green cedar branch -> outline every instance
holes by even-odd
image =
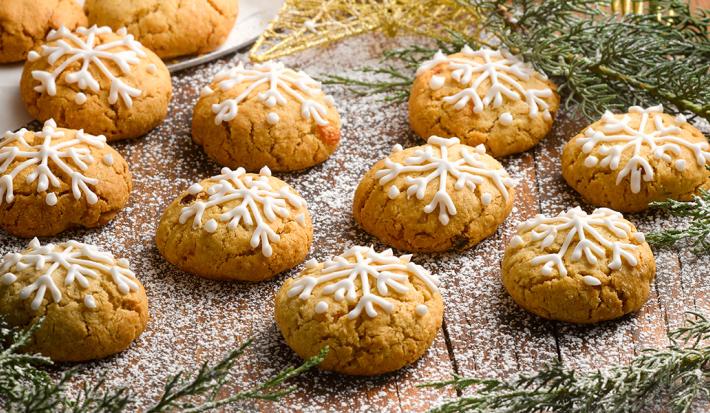
[[[647,241],[654,246],[663,247],[671,246],[682,240],[691,240],[695,253],[710,252],[710,191],[702,190],[701,188],[698,195],[694,195],[690,202],[684,202],[672,200],[651,203],[649,207],[663,210],[674,216],[691,218],[688,226],[684,228],[671,228],[660,231],[652,232],[646,235]]]

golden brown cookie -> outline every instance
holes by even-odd
[[[496,160],[486,154],[483,146],[472,147],[460,144],[458,138],[444,138],[432,136],[425,145],[402,150],[398,144],[389,157],[377,163],[362,179],[355,193],[352,215],[362,228],[385,243],[401,250],[431,252],[470,248],[495,232],[512,210],[514,195],[514,182]]]
[[[377,375],[397,370],[419,359],[430,346],[441,326],[443,318],[443,300],[436,286],[438,282],[426,269],[410,261],[411,255],[396,257],[390,249],[379,253],[371,248],[355,246],[323,263],[309,260],[304,271],[294,278],[287,280],[276,296],[275,311],[276,322],[288,345],[303,359],[316,355],[326,345],[330,350],[319,368],[351,375]]]
[[[671,199],[687,201],[701,189],[710,189],[710,172],[705,168],[710,162],[710,144],[700,131],[686,122],[684,116],[674,117],[663,113],[663,106],[645,108],[635,106],[630,108],[628,113],[615,115],[607,111],[601,118],[572,139],[565,145],[562,155],[562,172],[567,183],[582,195],[592,205],[609,207],[619,211],[634,212],[645,210],[650,202]]]
[[[179,56],[206,53],[219,47],[227,38],[235,23],[238,11],[238,0],[129,0],[125,1],[107,0],[87,0],[85,6],[90,24],[112,27],[115,31],[123,26],[146,47],[162,58],[170,58]]]
[[[440,52],[436,53],[432,60],[426,62],[418,69],[409,100],[409,116],[410,124],[415,133],[425,139],[432,135],[448,137],[459,137],[464,144],[472,146],[483,144],[491,156],[500,157],[524,151],[536,145],[551,130],[554,116],[560,103],[554,83],[508,52],[483,48],[475,52],[466,45],[461,52],[447,56]]]
[[[95,136],[74,130],[58,128],[52,119],[45,123],[41,132],[33,132],[22,129],[15,133],[8,131],[0,141],[0,227],[13,235],[27,237],[54,235],[72,227],[96,227],[106,224],[127,204],[132,185],[131,175],[126,162],[121,155],[107,144],[104,136]]]
[[[148,305],[145,290],[125,259],[117,259],[110,253],[99,250],[94,246],[72,241],[42,246],[35,237],[24,252],[6,254],[0,264],[0,313],[11,325],[26,328],[44,317],[44,321],[23,350],[32,353],[38,352],[56,361],[85,361],[103,358],[126,349],[144,330],[148,320]]]
[[[332,98],[321,91],[320,84],[301,71],[297,72],[284,67],[281,63],[270,62],[247,69],[240,62],[237,67],[219,72],[209,86],[204,88],[194,110],[192,130],[193,140],[202,146],[207,154],[221,164],[230,168],[243,167],[250,171],[256,171],[265,165],[275,171],[292,171],[304,169],[325,161],[337,147],[340,139],[340,119]]]
[[[64,26],[71,30],[87,25],[87,19],[79,3],[75,0],[2,0],[0,7],[0,63],[16,62],[25,60],[28,52],[42,43],[50,30]]]
[[[170,262],[183,270],[206,278],[251,281],[261,281],[293,267],[304,260],[308,253],[313,237],[312,221],[305,202],[288,184],[272,176],[268,168],[264,166],[259,174],[246,173],[242,167],[234,171],[224,167],[221,174],[192,185],[167,207],[160,221],[156,236],[156,243],[162,255]]]
[[[21,78],[21,97],[29,113],[38,120],[42,121],[53,118],[59,126],[77,129],[83,129],[88,133],[105,135],[110,140],[133,138],[143,135],[162,122],[166,115],[172,92],[170,74],[160,58],[137,42],[123,30],[113,33],[109,27],[78,28],[74,33],[63,27],[50,33],[44,45],[37,51],[30,52]]]
[[[654,257],[643,235],[619,213],[605,208],[596,209],[591,215],[576,207],[553,217],[539,215],[521,224],[506,249],[502,264],[502,279],[505,287],[515,301],[526,310],[545,318],[575,323],[595,323],[620,317],[641,308],[648,298],[650,286],[656,270]]]

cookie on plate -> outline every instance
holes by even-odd
[[[494,233],[512,210],[514,194],[514,183],[500,163],[486,154],[483,145],[472,147],[460,144],[458,139],[432,136],[425,145],[402,150],[398,144],[389,157],[380,161],[363,177],[355,193],[352,215],[362,228],[385,243],[401,250],[427,252],[438,252],[454,249],[468,249]]]
[[[41,122],[53,117],[60,126],[76,129],[83,129],[88,133],[105,135],[108,140],[134,138],[145,134],[163,121],[167,114],[168,105],[172,95],[171,76],[160,58],[144,47],[123,29],[113,33],[109,27],[94,27],[88,28],[82,27],[73,32],[64,27],[49,33],[45,43],[37,50],[30,52],[22,75],[20,89],[22,99],[29,113]]]
[[[663,113],[663,107],[659,105],[651,108],[632,107],[624,114],[605,113],[600,120],[592,124],[565,145],[562,155],[562,173],[567,183],[593,205],[609,207],[619,211],[634,212],[645,210],[650,202],[671,199],[687,201],[701,189],[710,189],[710,172],[706,167],[710,162],[710,144],[700,131],[691,125],[681,116],[676,117]]]
[[[171,263],[183,270],[206,278],[251,281],[265,280],[302,262],[307,255],[313,238],[312,221],[305,202],[288,184],[271,176],[269,168],[265,167],[257,174],[247,173],[242,167],[234,171],[224,167],[221,174],[192,185],[168,206],[161,218],[156,235],[156,244],[162,255]]]
[[[52,236],[72,227],[96,227],[106,224],[127,204],[132,185],[131,175],[126,162],[118,152],[106,144],[105,137],[92,135],[76,130],[57,128],[53,120],[48,120],[40,133],[22,129],[17,132],[6,132],[0,143],[0,227],[13,235],[25,237]]]
[[[153,51],[162,58],[170,58],[180,56],[206,53],[219,47],[227,38],[235,23],[238,11],[238,0],[132,0],[124,3],[114,0],[87,0],[85,6],[90,24],[111,27],[116,30],[123,27],[146,47]]]
[[[309,259],[305,268],[297,277],[287,280],[276,296],[275,313],[276,322],[287,344],[303,359],[314,356],[326,345],[331,349],[319,368],[351,375],[377,375],[397,370],[419,359],[430,346],[441,326],[443,318],[443,300],[436,286],[438,282],[427,270],[411,261],[411,255],[395,256],[390,249],[379,253],[370,247],[355,246],[321,264]]]
[[[521,224],[506,249],[502,263],[502,280],[505,287],[515,301],[526,310],[545,318],[575,323],[594,323],[617,318],[641,308],[648,298],[650,286],[656,271],[655,261],[650,247],[645,241],[644,234],[640,232],[618,212],[604,208],[596,209],[590,215],[577,207],[552,217],[539,215]]]
[[[37,0],[33,1],[21,0],[3,0],[0,9],[0,63],[18,62],[25,60],[29,51],[41,44],[49,31],[64,26],[71,30],[87,24],[87,19],[79,3],[75,0]]]
[[[524,151],[534,146],[551,130],[554,117],[559,105],[559,100],[554,83],[509,52],[483,48],[475,51],[466,46],[460,52],[448,56],[438,51],[432,60],[423,63],[416,73],[409,100],[409,116],[410,124],[415,133],[424,139],[432,135],[448,137],[459,137],[463,143],[472,146],[483,144],[491,156],[500,157]]]
[[[230,168],[243,167],[250,171],[256,171],[265,165],[275,171],[290,171],[301,170],[325,161],[337,147],[340,139],[340,119],[332,98],[323,93],[319,84],[302,71],[297,72],[287,68],[282,63],[270,62],[247,69],[240,62],[237,67],[225,70],[216,75],[212,83],[204,88],[194,110],[192,129],[193,140],[204,148],[205,152],[219,163]]]
[[[143,286],[130,269],[127,259],[117,259],[110,253],[101,251],[94,246],[72,241],[42,246],[35,237],[23,252],[6,254],[0,263],[0,314],[12,325],[27,328],[44,316],[44,321],[23,350],[32,353],[39,352],[56,361],[85,361],[103,358],[126,349],[144,330],[149,317],[147,298]]]

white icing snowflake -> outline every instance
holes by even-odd
[[[601,119],[600,131],[589,127],[585,132],[585,136],[577,141],[584,153],[589,155],[585,158],[584,165],[589,168],[600,167],[615,170],[622,166],[616,177],[616,184],[619,185],[626,177],[630,177],[630,186],[633,193],[640,192],[642,180],[647,182],[654,180],[654,169],[641,151],[644,146],[648,147],[655,158],[670,162],[681,154],[681,146],[692,152],[696,163],[701,166],[710,161],[709,142],[692,143],[681,136],[681,129],[675,124],[665,124],[662,116],[663,110],[662,104],[645,109],[637,106],[629,107],[629,113],[641,114],[640,124],[635,128],[630,126],[631,117],[624,115],[619,118],[610,112],[606,112]],[[684,159],[676,159],[673,163],[673,167],[682,173],[686,166]],[[590,154],[597,148],[602,160]],[[633,150],[629,158],[623,155],[629,150]],[[682,117],[675,121],[681,123],[686,122]]]
[[[265,166],[259,173],[258,179],[247,173],[243,167],[233,171],[226,167],[221,170],[222,174],[209,179],[216,184],[210,186],[205,192],[210,196],[206,201],[197,200],[193,204],[182,209],[179,219],[180,224],[185,224],[192,216],[193,228],[203,227],[206,232],[213,233],[218,229],[218,222],[212,218],[203,224],[202,218],[205,211],[210,208],[219,206],[237,200],[241,201],[238,205],[222,213],[218,220],[222,222],[228,222],[228,229],[234,229],[241,223],[246,226],[254,226],[253,234],[250,242],[251,248],[257,248],[261,243],[263,256],[271,257],[273,251],[270,242],[277,242],[281,237],[268,225],[279,217],[285,218],[291,216],[292,210],[307,206],[305,200],[291,191],[287,186],[282,187],[277,191],[273,189],[268,179],[271,175],[269,168]],[[189,194],[196,195],[204,191],[203,187],[199,184],[195,184],[188,189]],[[305,225],[305,218],[300,214],[294,219],[301,225]]]
[[[621,268],[624,260],[629,266],[636,266],[638,261],[634,251],[638,249],[637,245],[623,241],[634,239],[641,243],[644,239],[643,233],[634,231],[629,223],[623,218],[622,214],[607,208],[601,208],[594,210],[592,214],[588,214],[579,207],[575,207],[554,217],[539,215],[521,224],[518,228],[518,233],[511,241],[511,246],[518,247],[524,243],[521,235],[530,232],[531,240],[536,242],[541,240],[540,247],[544,249],[550,247],[555,241],[559,234],[566,234],[558,252],[535,257],[530,261],[534,265],[543,264],[542,275],[551,275],[555,267],[563,277],[567,275],[564,259],[570,249],[576,243],[569,258],[573,262],[583,258],[590,264],[597,264],[598,260],[606,258],[607,252],[611,251],[611,260],[608,265],[609,269],[616,270]],[[598,231],[599,227],[611,233],[620,240],[611,240]],[[589,284],[598,285],[592,280],[584,281]]]
[[[357,318],[364,310],[370,318],[378,315],[375,305],[390,314],[395,306],[384,297],[389,295],[390,288],[398,293],[403,294],[409,291],[411,287],[410,277],[415,277],[421,280],[431,292],[438,292],[437,286],[438,280],[422,267],[411,262],[411,255],[395,256],[390,248],[379,254],[371,247],[354,246],[343,253],[324,263],[322,268],[317,270],[319,264],[314,260],[309,260],[306,264],[307,270],[316,270],[317,275],[306,275],[296,280],[287,293],[288,297],[297,296],[301,299],[308,299],[317,285],[327,284],[321,291],[321,295],[332,295],[335,301],[339,302],[345,299],[350,303],[358,303],[348,314],[349,319]],[[315,308],[317,313],[327,312],[328,305],[326,301],[320,301]],[[425,305],[421,304],[415,309],[419,315],[424,315],[428,310]]]
[[[306,119],[313,119],[318,125],[327,125],[327,107],[311,98],[322,93],[319,83],[302,71],[297,72],[287,68],[280,62],[270,62],[255,65],[253,69],[248,69],[240,62],[235,68],[227,69],[217,74],[213,80],[218,88],[225,91],[243,83],[250,84],[245,90],[237,96],[212,105],[212,110],[216,115],[214,123],[218,125],[225,121],[230,121],[237,116],[239,104],[249,96],[262,84],[268,84],[269,89],[258,93],[257,97],[268,108],[286,104],[288,96],[301,104],[301,114]],[[271,112],[267,115],[267,121],[272,124],[276,124],[279,120],[278,114]],[[206,96],[215,92],[208,86],[203,90],[202,95]],[[327,95],[326,100],[332,102],[332,98]]]
[[[551,88],[535,89],[527,89],[521,83],[535,76],[544,78],[530,66],[506,51],[494,50],[483,48],[475,51],[465,45],[460,53],[464,56],[446,56],[439,50],[431,60],[424,62],[417,72],[417,76],[441,64],[445,64],[452,70],[451,77],[465,88],[453,95],[447,96],[443,99],[445,103],[453,104],[456,109],[463,109],[469,101],[473,101],[473,111],[480,114],[486,106],[500,107],[506,98],[513,101],[525,100],[529,108],[529,116],[536,116],[541,111],[545,119],[550,119],[549,104],[543,99],[554,96]],[[445,78],[440,75],[434,75],[431,79],[429,85],[432,90],[436,90],[444,86]],[[511,116],[507,111],[501,118],[502,123],[507,125],[513,122]],[[484,85],[486,79],[490,84],[486,90]],[[477,61],[482,58],[483,62]]]
[[[7,132],[0,142],[0,174],[0,203],[4,201],[10,203],[14,201],[13,181],[21,172],[28,168],[33,169],[26,177],[26,182],[30,184],[37,181],[36,189],[38,193],[47,191],[50,187],[59,188],[62,182],[52,170],[52,166],[58,168],[69,178],[74,198],[79,199],[85,194],[88,204],[95,204],[99,199],[89,186],[97,185],[99,181],[94,178],[90,178],[82,174],[95,161],[91,154],[90,147],[103,148],[106,141],[105,137],[86,134],[81,130],[77,131],[73,139],[55,142],[64,136],[64,132],[56,131],[56,123],[51,119],[45,122],[42,132],[34,132],[34,140],[42,142],[31,146],[25,138],[26,133],[33,133],[21,128],[17,133]],[[45,200],[48,205],[55,205],[57,201],[57,194],[48,191]],[[14,164],[14,168],[8,172],[9,167]]]
[[[508,187],[514,186],[514,182],[504,169],[491,169],[482,162],[480,158],[485,152],[484,145],[478,145],[473,153],[469,152],[466,148],[461,148],[459,159],[450,159],[448,150],[452,146],[459,144],[459,138],[444,138],[432,135],[428,140],[426,145],[416,151],[413,156],[404,159],[403,163],[394,162],[389,158],[385,159],[385,167],[377,172],[375,176],[379,179],[379,183],[383,186],[400,175],[412,173],[424,176],[406,176],[407,194],[408,198],[414,195],[420,200],[424,198],[427,187],[433,181],[437,180],[439,188],[430,203],[424,207],[424,212],[428,214],[439,208],[439,221],[444,225],[448,224],[450,215],[455,215],[457,211],[452,199],[447,190],[447,181],[449,176],[456,180],[454,187],[457,191],[467,188],[473,191],[481,184],[488,180],[494,184],[505,200],[509,198]],[[393,199],[400,195],[400,190],[392,184],[388,191],[388,196]],[[491,194],[483,193],[480,199],[485,206],[494,199]]]
[[[69,84],[76,83],[80,90],[89,89],[96,93],[100,91],[100,82],[93,76],[91,68],[93,67],[110,81],[109,103],[115,104],[119,97],[129,109],[132,105],[132,97],[140,96],[142,91],[127,84],[111,71],[110,66],[114,65],[118,67],[122,74],[130,74],[131,66],[137,64],[146,54],[139,43],[122,28],[116,32],[122,38],[104,43],[97,36],[113,32],[110,28],[93,26],[89,28],[81,27],[74,33],[63,26],[57,30],[52,30],[47,37],[47,44],[42,46],[39,53],[33,51],[27,58],[32,61],[45,57],[51,66],[63,59],[61,63],[50,71],[32,70],[32,77],[41,83],[34,90],[52,96],[56,96],[56,80],[68,67],[76,62],[82,63],[79,70],[67,73],[64,79]],[[86,102],[86,96],[82,93],[78,93],[74,100],[80,104]]]
[[[20,253],[10,253],[5,255],[0,266],[0,285],[10,285],[17,281],[19,277],[10,271],[21,272],[31,267],[42,273],[32,283],[22,288],[19,294],[21,299],[26,299],[35,294],[30,307],[34,310],[38,310],[48,290],[54,303],[60,303],[62,295],[56,279],[57,271],[63,269],[65,273],[60,284],[67,287],[75,283],[80,287],[85,289],[89,287],[90,279],[98,280],[105,275],[109,275],[122,295],[139,289],[134,273],[128,268],[128,261],[124,259],[116,260],[111,253],[100,251],[94,246],[73,241],[56,244],[47,244],[43,246],[35,237],[28,245],[28,249]],[[88,308],[96,308],[95,299],[90,294],[86,294],[83,301]]]

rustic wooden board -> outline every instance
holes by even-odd
[[[710,265],[709,256],[697,257],[689,252],[657,251],[658,275],[650,300],[638,314],[596,326],[574,326],[542,320],[519,309],[500,284],[500,261],[505,244],[521,221],[539,212],[552,214],[581,203],[578,197],[566,186],[560,175],[558,157],[562,144],[585,124],[562,113],[552,134],[534,150],[502,160],[509,172],[520,181],[515,210],[495,235],[467,252],[432,255],[419,254],[413,259],[440,276],[446,307],[444,327],[424,359],[398,372],[373,379],[351,378],[323,372],[309,372],[298,383],[301,390],[277,404],[264,402],[241,406],[247,410],[414,411],[429,408],[456,394],[451,390],[420,389],[417,384],[447,378],[452,374],[506,376],[538,367],[541,363],[559,358],[572,367],[596,368],[630,360],[641,348],[667,345],[666,331],[682,322],[686,310],[710,311],[710,288],[704,278]],[[285,279],[299,271],[299,267],[268,282],[253,284],[207,281],[179,271],[161,259],[152,240],[162,209],[191,183],[219,172],[219,166],[208,159],[190,139],[191,112],[200,88],[221,68],[246,58],[238,55],[174,76],[175,95],[168,120],[144,138],[115,145],[131,165],[135,185],[129,207],[105,228],[67,233],[52,240],[76,239],[98,245],[128,259],[148,291],[151,319],[146,332],[125,352],[105,360],[83,364],[76,383],[105,376],[109,384],[130,386],[144,407],[160,393],[165,376],[183,369],[192,370],[202,362],[216,359],[251,336],[255,343],[232,376],[233,388],[242,388],[299,361],[283,342],[273,321],[273,296]],[[372,244],[384,248],[355,225],[350,212],[352,195],[361,175],[397,143],[406,147],[423,143],[408,130],[406,105],[381,103],[376,97],[358,97],[332,86],[344,122],[342,145],[329,161],[302,173],[278,175],[302,192],[314,216],[315,240],[310,256],[320,259],[341,252],[347,244]],[[326,49],[309,51],[287,59],[286,63],[315,75],[329,73],[355,74],[356,67],[378,64],[382,50],[418,40],[385,38],[375,34],[345,41]],[[646,231],[679,223],[661,215],[651,213],[628,216]],[[21,249],[26,242],[5,235],[0,242],[0,253]]]

